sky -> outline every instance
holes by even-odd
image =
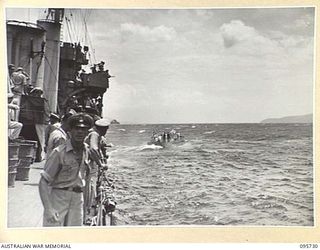
[[[64,25],[63,40],[79,41],[87,43],[90,47],[90,60],[105,61],[111,75],[110,87],[104,97],[104,116],[116,119],[122,123],[250,123],[259,122],[264,119],[313,113],[314,63],[314,8],[279,8],[177,9],[66,9],[65,13],[68,20]],[[7,19],[33,21],[44,15],[43,9],[7,9]]]

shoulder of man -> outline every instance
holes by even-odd
[[[56,128],[51,132],[50,137],[52,136],[53,137],[58,137],[65,136],[65,132],[63,131],[59,128]]]
[[[67,151],[66,150],[66,145],[67,147],[66,142],[65,142],[61,144],[55,148],[54,147],[54,151],[57,151],[59,153]]]
[[[98,134],[99,136],[99,133],[96,128],[91,128],[89,131],[88,135],[89,133],[89,135],[94,134]]]

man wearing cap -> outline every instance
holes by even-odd
[[[86,187],[85,194],[85,208],[87,213],[90,213],[91,208],[95,205],[96,191],[96,185],[97,179],[98,167],[103,168],[107,168],[106,162],[107,158],[105,150],[106,146],[106,140],[104,136],[109,128],[110,120],[106,119],[97,119],[95,122],[95,126],[90,130],[88,135],[85,141],[88,146],[89,144],[89,158],[90,174],[89,178],[90,182],[88,182]]]
[[[79,113],[71,116],[68,120],[70,138],[63,144],[54,149],[46,161],[41,177],[39,185],[39,190],[42,203],[44,207],[43,226],[82,226],[83,218],[83,191],[90,168],[86,165],[88,154],[88,147],[84,144],[84,140],[93,124],[93,119],[88,115],[83,113]]]
[[[51,113],[49,117],[49,123],[47,127],[46,126],[45,135],[45,146],[44,150],[46,154],[47,153],[48,143],[50,135],[52,132],[61,126],[60,119],[60,118],[57,114],[53,113]]]
[[[49,156],[53,150],[55,148],[62,144],[67,140],[68,136],[67,132],[69,131],[69,127],[68,120],[72,115],[72,113],[68,113],[62,116],[61,126],[59,126],[55,129],[53,130],[49,136],[48,142],[47,145],[47,157],[49,157]]]
[[[11,93],[8,93],[8,128],[9,130],[8,134],[9,140],[13,140],[19,137],[19,135],[23,126],[23,124],[17,121],[17,117],[16,113],[19,109],[19,108],[18,104],[17,106],[14,99],[13,101],[13,96],[15,96]]]
[[[27,80],[28,80],[27,76],[24,74],[23,69],[22,67],[18,67],[16,71],[12,73],[13,87],[12,92],[17,95],[20,95],[25,94],[25,88],[27,84]]]
[[[13,85],[12,92],[14,95],[14,99],[18,106],[20,106],[21,102],[21,96],[25,94],[26,90],[27,82],[28,78],[24,72],[22,67],[18,67],[16,71],[12,73],[12,77],[11,77]],[[19,111],[17,111],[17,115],[19,118]]]

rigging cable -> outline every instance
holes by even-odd
[[[76,42],[77,39],[74,24],[73,26],[74,22],[71,20],[74,19],[74,16],[71,10],[70,11],[70,17],[69,21],[70,25],[70,29],[72,33],[73,37],[71,37],[71,41],[72,43]]]
[[[96,59],[95,54],[93,50],[93,47],[91,39],[90,34],[88,31],[87,21],[92,12],[91,13],[91,9],[90,12],[86,12],[89,14],[87,14],[87,18],[83,20],[84,22],[85,33],[86,43],[88,43],[90,48],[91,48],[93,52],[92,55],[94,62],[96,62]],[[91,62],[92,64],[91,53],[89,49],[89,51],[89,59]]]
[[[69,18],[68,20],[67,16],[65,16],[66,23],[68,36],[69,36],[69,40],[72,41],[71,32],[70,31]]]
[[[81,26],[79,26],[80,20],[81,22],[81,15],[80,17],[81,11],[80,9],[80,13],[78,10],[76,13],[76,20],[75,24],[79,24],[78,25],[74,25],[76,26],[77,36],[77,41],[80,42],[81,34],[80,36],[81,32]]]

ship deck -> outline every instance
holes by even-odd
[[[45,161],[38,163],[34,163],[30,166],[29,177],[29,181],[15,181],[15,187],[8,187],[7,200],[8,200],[7,207],[7,228],[37,228],[42,227],[43,217],[43,208],[40,197],[38,188],[38,184],[40,179],[40,173],[43,168]],[[121,216],[117,213],[113,213],[114,218],[116,219],[117,225],[123,225],[121,220]]]
[[[41,202],[39,193],[38,189],[38,185],[40,178],[40,171],[43,169],[44,161],[39,163],[35,163],[30,166],[29,177],[29,181],[15,181],[15,186],[8,188],[7,198],[8,202],[7,211],[7,227],[11,228],[42,227],[42,221],[43,207]]]

